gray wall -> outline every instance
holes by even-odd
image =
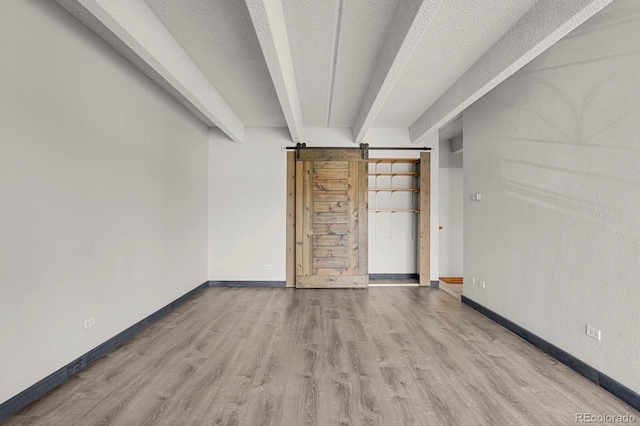
[[[3,55],[0,70],[0,348],[0,403],[6,400],[200,284],[207,280],[207,129],[127,61],[51,1],[29,0],[2,0],[0,7],[0,51]],[[96,326],[84,330],[84,320],[95,316]]]
[[[640,132],[640,3],[632,0],[617,0],[464,112],[464,185],[465,189],[464,248],[465,295],[556,345],[636,391],[640,392],[640,334],[638,330],[640,303],[638,280],[640,273],[640,145],[638,136]],[[584,335],[587,323],[602,330],[601,342]],[[486,281],[485,290],[471,284],[472,277]],[[482,202],[471,201],[470,194],[482,192]]]

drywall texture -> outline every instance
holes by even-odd
[[[439,206],[440,210],[439,221],[439,225],[443,227],[438,231],[439,237],[439,274],[443,277],[459,277],[463,276],[463,170],[460,168],[439,168],[439,174],[440,178],[439,185]]]
[[[640,303],[637,281],[640,271],[640,219],[638,213],[640,194],[640,147],[638,143],[640,98],[640,2],[629,0],[617,0],[481,99],[464,113],[465,160],[464,175],[464,247],[465,295],[561,348],[635,391],[640,392],[640,340],[637,328]],[[584,335],[587,324],[602,330],[602,340],[598,341]],[[485,290],[470,284],[472,276],[487,282]],[[482,192],[482,202],[471,201],[469,194]]]
[[[233,145],[220,131],[213,129],[210,134],[209,180],[209,280],[231,280],[284,281],[286,260],[286,153],[282,150],[282,146],[292,146],[287,128],[246,128],[246,143]],[[377,239],[372,223],[374,214],[370,212],[369,267],[371,273],[415,273],[417,265],[415,240],[411,237],[411,222],[397,218],[390,229],[388,219],[380,219]],[[309,146],[337,146],[354,147],[350,128],[304,128],[305,142]],[[432,203],[431,280],[437,280],[438,274],[438,155],[437,148],[432,157]],[[368,133],[367,140],[372,146],[401,146],[414,147],[410,142],[408,129],[374,129]],[[418,157],[418,151],[371,151],[371,157]],[[429,141],[435,149],[438,142],[436,133]],[[265,269],[265,265],[271,265],[272,269]]]
[[[206,281],[207,223],[207,129],[192,114],[54,2],[31,0],[4,0],[0,8],[0,51],[4,52],[0,69],[0,265],[0,366],[0,404],[193,288]],[[95,327],[84,330],[84,320],[95,316]]]

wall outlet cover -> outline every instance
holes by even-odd
[[[601,330],[598,329],[587,324],[586,329],[586,335],[599,341],[601,340]]]
[[[92,317],[84,321],[84,328],[87,329],[94,326],[95,324],[95,317]]]

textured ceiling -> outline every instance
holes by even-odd
[[[308,127],[351,127],[359,108],[371,74],[396,7],[396,0],[345,0],[341,1],[293,0],[283,0],[287,26],[304,122]]]
[[[284,15],[304,127],[352,127],[398,5],[407,6],[395,0],[282,0]],[[244,0],[194,0],[178,3],[173,0],[145,0],[151,9],[247,126],[285,126],[285,121],[254,29]],[[442,4],[374,122],[372,127],[408,127],[471,65],[533,5],[536,0],[509,2],[502,0],[445,0]]]
[[[173,0],[144,0],[147,4],[244,123],[247,126],[284,127],[286,124],[259,44],[244,0],[192,0],[185,2],[177,2]]]
[[[464,108],[604,7],[612,0],[418,0],[193,0],[180,2],[170,0],[55,0],[98,33],[209,125],[216,125],[234,141],[242,143],[246,127],[288,127],[292,142],[304,141],[305,129],[315,127],[351,128],[354,142],[366,141],[370,128],[408,128],[414,141],[452,121]]]
[[[389,96],[374,125],[376,127],[408,127],[437,99],[538,0],[521,0],[515,1],[493,0],[474,1],[466,0],[446,0],[441,6],[438,13],[425,33],[394,89]]]

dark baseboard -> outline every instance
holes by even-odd
[[[528,342],[534,346],[585,377],[609,392],[633,408],[640,411],[640,395],[627,387],[611,378],[565,351],[498,314],[463,295],[461,301]]]
[[[208,281],[208,286],[211,287],[286,287],[286,281]]]
[[[400,280],[415,279],[419,279],[419,274],[413,273],[375,273],[373,274],[369,274],[369,279],[378,280]]]
[[[429,282],[431,287],[435,287],[438,288],[439,286],[439,281],[437,280],[433,280]]]
[[[135,324],[63,367],[0,405],[0,422],[17,413],[49,392],[70,378],[138,333],[148,326],[164,316],[189,299],[208,287],[209,283],[205,282],[142,320]]]

